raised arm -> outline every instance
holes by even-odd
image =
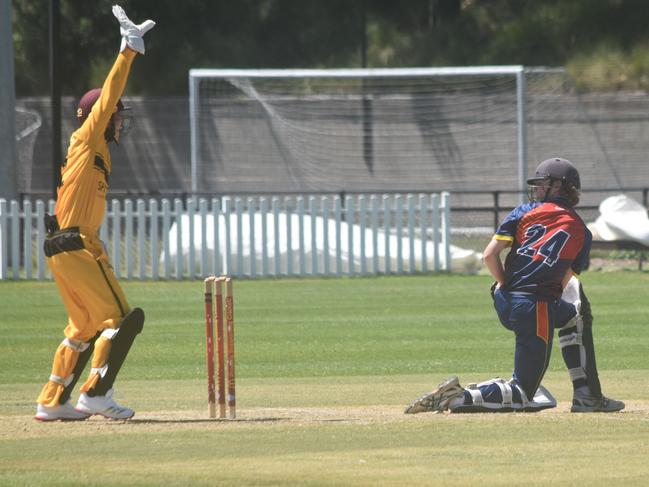
[[[145,54],[143,35],[156,24],[152,20],[148,20],[139,25],[135,25],[126,15],[122,8],[116,5],[113,8],[113,13],[119,22],[121,38],[120,52],[101,89],[101,94],[81,128],[79,135],[88,139],[97,139],[103,136],[113,114],[117,109],[117,104],[125,88],[131,65],[136,53]]]

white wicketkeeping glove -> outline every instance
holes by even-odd
[[[151,20],[147,20],[138,25],[134,24],[126,15],[123,9],[119,5],[115,5],[111,8],[113,13],[120,23],[120,32],[122,37],[120,49],[122,53],[127,46],[140,54],[145,54],[145,48],[143,38],[144,34],[155,26],[155,22]]]

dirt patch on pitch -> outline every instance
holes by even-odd
[[[423,413],[415,415],[407,415],[403,413],[403,406],[386,405],[343,407],[265,408],[242,409],[236,419],[209,419],[204,411],[144,411],[127,421],[116,421],[95,417],[79,422],[56,422],[44,423],[36,421],[30,416],[6,416],[2,418],[0,429],[0,439],[14,439],[43,437],[64,435],[69,436],[84,436],[89,434],[132,433],[186,430],[211,430],[268,426],[298,427],[319,424],[383,424],[415,421],[425,423],[440,421],[461,421],[469,417],[488,421],[503,417],[499,414],[487,413],[477,414]],[[649,421],[649,401],[627,401],[625,410],[619,413],[601,415],[612,419],[639,418]],[[559,403],[558,407],[533,414],[516,413],[517,418],[523,417],[527,419],[568,415],[574,418],[570,413],[570,402]]]

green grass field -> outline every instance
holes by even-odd
[[[202,282],[123,282],[131,304],[143,307],[148,319],[116,384],[117,400],[137,410],[135,418],[126,422],[93,418],[85,422],[42,424],[33,420],[36,396],[49,374],[52,355],[61,338],[66,315],[53,282],[0,282],[0,486],[57,486],[364,485],[647,485],[649,465],[649,362],[647,358],[649,303],[649,274],[645,272],[584,273],[583,282],[593,305],[598,364],[605,393],[628,403],[625,411],[613,414],[570,414],[571,386],[556,344],[544,384],[556,395],[559,407],[538,414],[403,415],[403,407],[448,375],[459,374],[463,383],[512,374],[513,338],[496,320],[488,292],[490,281],[486,276],[425,276],[340,279],[235,281],[238,420],[222,421],[207,419]]]

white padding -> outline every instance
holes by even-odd
[[[572,276],[563,291],[561,298],[562,300],[574,305],[576,309],[576,315],[563,326],[562,329],[567,329],[576,325],[579,330],[583,329],[583,322],[581,314],[580,287],[580,283],[576,277]]]
[[[91,375],[93,374],[97,374],[101,376],[99,377],[104,377],[108,369],[108,365],[107,364],[100,368],[92,368],[91,371]]]
[[[119,329],[106,328],[106,329],[102,331],[101,336],[110,340],[112,340],[117,333]]]
[[[533,409],[545,409],[549,408],[556,407],[557,403],[556,400],[548,390],[544,386],[540,385],[535,394],[533,401],[530,402],[528,406]]]
[[[561,299],[570,303],[574,303],[580,299],[579,284],[578,279],[573,275],[568,282],[563,290],[562,294]]]
[[[80,353],[85,351],[90,345],[89,343],[79,341],[70,339],[69,338],[65,338],[62,342],[62,346],[63,345],[76,351]]]

